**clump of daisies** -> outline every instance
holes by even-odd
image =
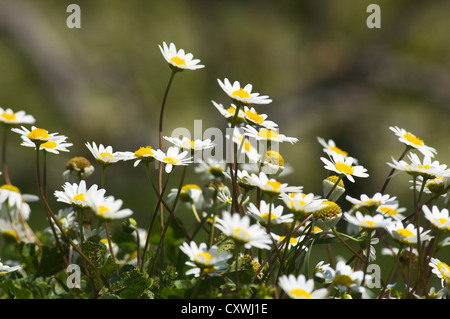
[[[12,132],[35,160],[36,194],[25,194],[9,173],[16,163],[8,157],[6,143],[3,148],[0,194],[0,230],[5,244],[3,261],[0,265],[0,298],[32,297],[38,291],[51,291],[62,297],[93,298],[280,298],[298,299],[401,298],[449,298],[450,274],[446,251],[450,242],[450,169],[437,156],[439,152],[415,134],[397,126],[388,127],[398,140],[400,154],[386,154],[393,159],[386,163],[387,174],[381,189],[368,193],[359,192],[371,179],[370,165],[331,138],[316,137],[317,148],[324,153],[316,159],[323,166],[316,185],[302,185],[302,173],[290,160],[290,151],[307,138],[297,136],[271,118],[273,99],[258,90],[269,92],[269,88],[224,78],[215,83],[223,94],[211,98],[210,111],[222,119],[221,135],[211,139],[190,135],[169,136],[163,126],[164,111],[175,111],[167,98],[177,78],[205,68],[200,59],[171,43],[158,45],[170,75],[160,109],[158,136],[127,150],[120,150],[113,144],[88,139],[83,146],[84,154],[74,156],[62,166],[62,184],[55,190],[47,180],[48,154],[72,153],[73,145],[68,136],[37,126],[35,116],[8,108],[0,108],[0,121],[5,129],[4,142]],[[119,166],[138,171],[149,186],[132,189],[132,198],[109,184],[128,178],[115,169]],[[404,186],[411,198],[400,198],[388,184],[399,175],[407,175],[408,181]],[[24,281],[41,275],[52,289],[25,289],[26,285],[41,285]],[[42,231],[33,230],[28,223],[33,213],[49,222]],[[79,265],[82,274],[76,290],[72,290],[70,271],[72,265]],[[139,197],[145,204],[144,221],[137,220],[135,199]],[[316,256],[324,257],[313,266]],[[97,181],[94,172],[101,174]]]

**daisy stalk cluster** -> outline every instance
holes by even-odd
[[[130,150],[123,150],[91,140],[84,143],[88,157],[74,156],[60,173],[65,183],[58,189],[47,189],[47,157],[70,151],[72,145],[67,136],[36,126],[36,118],[23,112],[0,108],[0,120],[4,127],[2,145],[2,178],[5,182],[0,187],[0,222],[3,244],[0,254],[0,297],[5,298],[106,298],[138,299],[203,298],[344,299],[355,298],[450,298],[450,268],[443,252],[450,243],[449,191],[450,169],[435,159],[437,151],[411,132],[395,126],[389,128],[399,140],[400,157],[386,163],[388,174],[381,188],[372,194],[347,193],[349,182],[357,188],[370,179],[368,168],[355,157],[337,146],[334,140],[315,137],[324,154],[316,160],[324,166],[320,179],[321,193],[310,192],[307,185],[286,183],[286,176],[294,171],[280,151],[282,144],[293,149],[300,140],[282,133],[282,128],[268,117],[273,99],[254,91],[253,85],[226,78],[216,80],[224,95],[204,105],[223,119],[222,140],[193,139],[189,136],[169,136],[164,130],[164,112],[173,108],[168,98],[176,77],[204,68],[199,59],[170,43],[158,46],[169,68],[169,78],[160,109],[158,139]],[[134,217],[133,202],[122,194],[108,192],[109,181],[118,178],[113,167],[120,162],[131,163],[130,170],[142,169],[150,188],[134,190],[147,204],[142,225]],[[10,172],[6,141],[10,134],[20,138],[20,146],[28,148],[35,159],[36,194],[23,194]],[[411,196],[400,200],[389,186],[390,181],[400,174],[410,176],[406,188]],[[29,222],[32,213],[49,224],[43,230],[31,229]],[[94,169],[100,169],[101,177],[98,183],[90,181]],[[380,254],[387,260],[379,263]],[[186,174],[189,168],[196,174]]]

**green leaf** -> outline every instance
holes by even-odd
[[[25,264],[24,268],[30,273],[36,273],[37,270],[39,266],[39,262],[37,245],[32,243],[20,242],[18,246],[19,253],[21,256]]]
[[[55,274],[65,268],[65,263],[63,258],[59,250],[55,247],[45,246],[41,246],[41,256],[38,269],[37,274],[44,276],[49,276]]]
[[[116,295],[123,299],[138,299],[144,296],[149,296],[148,290],[151,286],[152,281],[150,279],[146,274],[141,272],[138,268],[134,267],[134,268],[127,270],[123,272],[119,273],[117,280],[112,283],[111,287]]]

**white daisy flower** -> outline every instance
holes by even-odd
[[[186,204],[186,207],[190,208],[194,204],[196,209],[202,209],[204,202],[203,191],[198,185],[194,184],[186,184],[181,187],[179,194],[179,200]],[[172,204],[175,200],[178,193],[178,188],[172,188],[168,195],[168,202]]]
[[[259,129],[259,130],[253,127],[253,126],[248,125],[242,128],[245,131],[244,136],[248,136],[253,138],[257,140],[258,141],[264,141],[281,143],[282,142],[288,142],[292,144],[298,142],[298,139],[293,137],[288,137],[282,134],[280,134],[275,130],[269,129],[264,127]]]
[[[198,139],[192,140],[186,137],[182,137],[181,139],[176,137],[170,137],[164,136],[164,138],[175,146],[181,149],[186,150],[193,152],[214,148],[216,145],[212,143],[210,139],[206,139],[204,140]]]
[[[432,273],[433,273],[442,281],[441,283],[443,287],[445,281],[450,279],[450,266],[444,262],[436,258],[431,257],[429,264],[429,265],[432,269]]]
[[[406,211],[406,208],[402,207],[401,206],[400,208],[398,203],[393,203],[395,204],[385,205],[381,205],[377,207],[376,212],[381,213],[385,216],[391,218],[395,220],[403,220],[406,218],[405,217],[402,213]]]
[[[338,154],[344,156],[345,158],[350,157],[348,153],[340,148],[336,146],[336,144],[334,140],[330,139],[327,141],[323,138],[321,137],[317,137],[318,142],[323,146],[323,151],[329,155]],[[353,163],[355,164],[357,163],[357,159],[353,158]]]
[[[269,96],[262,96],[258,93],[252,93],[252,85],[248,84],[242,88],[239,82],[235,81],[232,85],[226,77],[223,82],[218,78],[218,82],[221,87],[224,91],[234,102],[247,105],[252,104],[268,104],[273,101],[267,97]]]
[[[245,248],[249,249],[252,247],[263,249],[270,249],[270,244],[272,243],[271,238],[264,228],[257,224],[250,225],[250,220],[249,216],[241,216],[237,213],[232,214],[228,212],[224,212],[222,218],[217,218],[215,226],[227,236],[232,238],[237,244],[242,244]]]
[[[189,151],[184,151],[180,153],[180,149],[174,146],[168,147],[167,154],[158,149],[154,151],[154,158],[159,161],[166,164],[165,169],[166,173],[171,173],[173,166],[187,165],[192,163],[192,157],[187,158]]]
[[[388,165],[397,170],[405,172],[413,176],[421,176],[427,179],[433,179],[439,176],[445,176],[450,174],[450,170],[448,170],[446,164],[441,164],[437,161],[432,161],[430,156],[426,155],[425,154],[423,163],[416,154],[412,153],[408,155],[410,162],[410,164],[403,160],[398,161],[392,158],[393,163],[387,163]]]
[[[13,185],[7,184],[3,184],[5,185],[0,186],[0,204],[7,203],[10,208],[16,207],[20,208],[22,204],[23,200],[22,194],[19,188]]]
[[[92,146],[88,141],[85,145],[89,150],[97,162],[103,166],[108,166],[118,162],[119,161],[124,160],[127,158],[124,152],[114,152],[112,146],[106,146],[106,147],[102,144],[101,143],[98,147],[95,142],[92,142]]]
[[[257,221],[263,226],[267,226],[270,222],[270,225],[275,225],[292,222],[293,220],[293,214],[287,214],[283,215],[284,207],[281,205],[277,206],[268,203],[261,199],[260,203],[260,207],[255,207],[257,206],[250,202],[247,212],[248,215]]]
[[[304,235],[302,236],[295,237],[291,236],[289,238],[289,242],[287,246],[288,249],[296,247],[298,243],[304,240],[305,236]],[[274,233],[271,233],[271,235],[277,243],[281,244],[282,243],[284,244],[279,248],[285,248],[286,246],[286,242],[283,241],[285,241],[287,236],[281,236]],[[305,246],[306,247],[302,247],[306,252],[308,249],[309,248]]]
[[[195,168],[194,170],[196,173],[203,174],[205,179],[208,179],[221,178],[226,170],[227,162],[223,159],[217,160],[213,157],[207,157],[206,159],[200,160],[198,164]]]
[[[261,169],[261,171],[267,174],[268,175],[274,175],[279,176],[285,169],[285,165],[284,160],[280,153],[276,151],[270,150],[266,151],[266,156],[262,157],[260,161],[259,161]],[[262,163],[260,162],[263,161]]]
[[[235,117],[236,111],[238,108],[233,104],[232,103],[230,107],[226,108],[221,104],[214,101],[212,101],[213,104],[220,113],[228,122],[232,123]],[[245,118],[245,115],[242,109],[239,109],[237,118],[236,119],[237,123],[235,124],[240,124],[244,122]]]
[[[319,158],[325,163],[325,169],[335,172],[342,175],[346,176],[349,181],[355,182],[353,176],[364,178],[368,177],[367,170],[363,166],[359,165],[353,166],[354,159],[350,157],[345,158],[345,157],[339,154],[332,154],[330,160],[323,157]]]
[[[245,170],[238,170],[235,172],[235,176],[237,184],[242,188],[249,190],[253,189],[255,187],[252,183],[251,177],[249,172]],[[228,172],[224,172],[223,175],[227,177],[227,178],[231,180],[231,176]]]
[[[450,225],[449,210],[445,208],[444,208],[440,211],[438,207],[434,205],[431,209],[424,205],[423,204],[422,208],[424,215],[425,218],[431,223],[432,227],[439,231],[446,232],[450,232]]]
[[[10,267],[12,266],[4,265],[0,260],[0,274],[4,274],[10,272],[16,271],[21,269],[21,266],[18,265],[14,266]]]
[[[132,215],[133,211],[127,208],[123,209],[122,208],[123,201],[119,199],[116,200],[113,196],[104,197],[101,192],[91,193],[86,193],[87,196],[85,198],[87,203],[97,217],[103,220],[107,220],[120,219],[128,217]]]
[[[181,251],[185,253],[191,260],[186,262],[186,265],[194,267],[186,272],[187,275],[194,274],[197,278],[201,273],[205,273],[212,276],[219,275],[227,270],[228,266],[226,264],[228,260],[232,257],[232,254],[226,251],[222,252],[218,252],[218,247],[214,245],[208,249],[207,245],[203,242],[198,245],[194,242],[192,240],[189,244],[186,242],[179,247]]]
[[[392,237],[395,240],[399,242],[404,244],[411,245],[417,244],[418,240],[418,232],[413,224],[409,224],[405,227],[401,221],[396,221],[386,224],[385,228]],[[422,227],[419,227],[419,234],[421,242],[428,241],[434,237],[428,235],[431,230],[424,231]]]
[[[134,167],[137,167],[141,162],[148,163],[154,161],[154,148],[153,150],[151,146],[145,146],[140,148],[134,152],[120,152],[123,157],[123,160],[126,161],[131,160],[135,160],[134,165]]]
[[[360,200],[347,195],[346,200],[353,204],[355,209],[368,208],[368,209],[373,208],[375,209],[382,205],[385,206],[394,205],[398,203],[396,197],[392,197],[388,194],[384,194],[377,192],[371,198],[365,194],[360,194]]]
[[[260,159],[260,155],[256,146],[245,136],[241,133],[241,129],[239,128],[234,128],[233,133],[233,140],[235,144],[239,147],[238,151],[243,152],[246,156],[248,159],[250,163],[257,163]],[[226,135],[227,139],[229,138],[228,134],[227,136]],[[240,154],[242,153],[237,153]]]
[[[286,183],[282,183],[272,178],[269,179],[264,172],[260,172],[259,175],[251,174],[251,183],[267,193],[274,195],[277,195],[283,193],[294,193],[301,192],[303,188],[299,186],[290,186]]]
[[[368,230],[379,228],[384,228],[387,224],[390,221],[385,219],[383,215],[379,214],[371,215],[366,214],[362,214],[360,211],[356,211],[354,215],[347,212],[346,211],[343,215],[345,220],[352,224],[362,228]]]
[[[265,128],[272,130],[276,130],[278,126],[278,124],[272,121],[268,120],[267,119],[268,115],[264,114],[258,114],[254,108],[255,107],[250,107],[244,106],[244,112],[245,120],[250,124],[264,127]]]
[[[319,228],[324,229],[334,228],[341,218],[342,216],[342,210],[339,205],[332,201],[325,200],[320,203],[326,206],[317,210],[313,212],[313,218],[316,224]]]
[[[26,114],[25,111],[20,110],[22,111],[14,112],[12,109],[8,108],[4,109],[0,107],[0,122],[2,122],[6,124],[34,124],[35,122],[35,118],[31,115]]]
[[[98,189],[98,186],[94,184],[88,190],[86,184],[86,183],[83,179],[79,184],[75,183],[71,184],[67,182],[62,186],[65,191],[55,191],[54,195],[58,201],[68,204],[74,207],[86,208],[90,207],[87,201],[87,197],[92,196],[90,197],[96,196],[105,197],[106,189]]]
[[[342,260],[339,260],[336,265],[336,270],[330,267],[326,267],[322,274],[326,281],[334,284],[341,292],[345,292],[349,289],[356,292],[362,293],[364,298],[365,294],[365,288],[361,286],[364,278],[364,272],[361,270],[357,271],[353,271],[353,269]],[[370,275],[366,275],[366,279],[370,279]]]
[[[442,196],[445,196],[445,192],[443,192],[450,184],[450,174],[448,176],[437,176],[434,178],[425,180],[425,185],[422,192],[429,194],[439,194],[443,193]],[[415,184],[415,188],[419,193],[422,189],[422,185],[424,181],[423,176],[418,175],[416,182],[413,180],[408,181],[412,184],[410,189],[414,189],[414,184]],[[450,170],[445,170],[444,173],[449,172]]]
[[[49,133],[47,130],[33,126],[32,125],[31,131],[26,128],[22,125],[21,128],[12,128],[11,131],[20,134],[23,141],[25,142],[40,143],[38,144],[43,143],[47,141],[59,141],[63,140],[63,142],[66,138],[66,137],[62,135],[58,135],[58,133]]]
[[[308,279],[308,281],[304,275],[300,275],[297,277],[291,274],[289,275],[283,275],[279,277],[279,285],[290,298],[295,299],[321,299],[325,298],[328,294],[328,290],[325,288],[321,288],[314,291],[314,279]]]
[[[164,41],[162,48],[160,44],[159,47],[163,56],[169,64],[170,67],[178,71],[189,70],[194,70],[204,68],[204,65],[197,64],[201,61],[198,59],[194,59],[192,53],[187,53],[182,49],[177,50],[174,43],[170,43],[168,47]]]
[[[65,136],[59,136],[59,138],[53,139],[48,140],[40,144],[39,145],[39,150],[44,150],[51,153],[58,154],[60,153],[58,152],[69,152],[68,146],[69,147],[74,146],[72,145],[74,144],[65,142],[66,138]],[[28,139],[24,139],[24,140],[21,144],[22,146],[31,147],[36,149],[36,143]]]
[[[408,146],[416,149],[424,155],[426,156],[433,157],[437,153],[435,149],[424,144],[424,141],[417,137],[413,134],[403,129],[396,126],[394,127],[393,128],[392,126],[388,128],[395,133],[399,138],[399,141]]]
[[[299,192],[297,193],[289,193],[291,194],[284,193],[280,194],[280,198],[284,203],[289,210],[295,214],[293,215],[302,216],[306,216],[318,210],[327,206],[327,205],[323,203],[325,201],[322,199],[317,199],[313,193],[305,194]]]
[[[78,231],[79,226],[78,225],[77,218],[75,212],[72,207],[66,207],[68,208],[60,209],[56,215],[56,217],[59,223],[62,227],[65,232],[72,230]],[[61,235],[61,230],[57,227],[56,227],[56,224],[54,220],[52,220],[53,225],[55,225],[53,228],[49,227],[45,228],[45,232],[48,233],[54,240],[54,229],[58,235]]]

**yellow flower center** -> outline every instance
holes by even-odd
[[[272,213],[267,212],[267,213],[260,214],[262,215],[260,217],[264,219],[269,219],[269,214],[270,216],[270,220],[273,220],[277,218],[277,216],[276,216]]]
[[[198,254],[197,253],[196,258],[198,258],[199,259],[203,257],[205,261],[207,261],[211,259],[212,257],[213,256],[209,253],[207,252],[203,252]]]
[[[332,176],[329,176],[325,179],[333,183],[334,185],[339,179],[339,177],[335,175],[330,175]],[[345,187],[342,179],[341,178],[338,184],[338,186],[343,188]]]
[[[448,220],[448,219],[443,218],[439,218],[438,220],[441,224],[445,224]]]
[[[236,111],[236,109],[235,108],[231,106],[231,108],[230,106],[227,110],[227,112],[234,115]]]
[[[173,165],[178,163],[180,161],[177,158],[165,157],[164,156],[163,161]]]
[[[32,140],[38,140],[45,139],[49,138],[49,135],[47,130],[38,128],[34,128],[27,136]]]
[[[234,236],[234,238],[238,240],[238,241],[247,242],[250,237],[250,234],[246,231],[241,228],[236,228],[233,230]]]
[[[366,225],[368,228],[373,228],[373,227],[375,223],[374,221],[364,221],[362,226]]]
[[[284,166],[284,160],[280,153],[277,153],[279,152],[269,150],[268,152],[267,150],[265,161],[271,164],[273,164],[279,166]]]
[[[114,158],[114,156],[108,152],[102,152],[98,154],[101,156],[99,157],[103,158],[108,157],[112,159]]]
[[[262,129],[261,129],[257,135],[262,138],[268,139],[272,138],[273,139],[280,139],[280,138],[277,132],[275,131],[264,128]]]
[[[404,228],[402,229],[398,229],[397,232],[399,234],[403,237],[409,237],[413,236],[413,233],[409,230]]]
[[[290,237],[289,239],[289,243],[291,244],[295,244],[297,243],[297,239],[293,237]],[[284,241],[286,237],[287,236],[280,236],[279,239],[280,242]]]
[[[52,141],[48,141],[40,145],[41,148],[45,148],[50,149],[56,148],[57,145],[56,142]]]
[[[262,124],[264,122],[264,118],[262,116],[255,112],[250,111],[252,110],[247,110],[245,113],[248,118],[253,122],[257,124]]]
[[[396,213],[398,213],[396,209],[392,209],[388,207],[380,207],[380,210],[384,213],[389,214],[387,215],[394,216],[398,214]]]
[[[381,204],[381,202],[376,200],[367,200],[369,201],[364,201],[364,203],[368,206],[377,206]]]
[[[152,147],[151,146],[147,146],[145,147],[140,147],[139,150],[135,151],[134,155],[137,157],[142,157],[150,155],[153,155]]]
[[[334,281],[335,284],[338,285],[347,287],[351,285],[353,282],[352,278],[350,276],[341,274],[339,274],[335,276]]]
[[[348,156],[348,153],[339,148],[335,146],[329,146],[329,149],[333,151],[346,157]]]
[[[266,182],[265,186],[269,186],[271,187],[273,191],[277,191],[281,186],[281,183],[277,181],[267,181],[267,184]]]
[[[422,169],[427,170],[430,168],[430,165],[418,165],[418,169]]]
[[[311,295],[306,291],[302,289],[298,289],[298,288],[290,291],[290,293],[299,298],[310,299],[311,299]]]
[[[112,211],[107,207],[102,205],[98,207],[98,214],[99,216],[103,216],[106,213],[112,213]]]
[[[335,164],[335,167],[338,171],[343,173],[347,175],[352,175],[354,172],[353,167],[350,165],[340,162],[339,162]]]
[[[18,193],[20,194],[21,193],[19,189],[15,186],[7,184],[0,186],[0,189],[5,190],[6,190]]]
[[[412,134],[408,132],[403,135],[403,136],[406,140],[414,144],[415,145],[419,146],[423,146],[423,140],[422,140],[418,138]]]
[[[12,121],[16,119],[16,117],[15,113],[10,114],[5,112],[3,112],[0,117],[1,117],[7,120],[8,121]]]
[[[178,65],[182,65],[186,66],[186,64],[185,59],[181,58],[177,56],[175,56],[171,58],[170,61],[171,61]]]
[[[246,91],[244,89],[240,88],[240,89],[233,92],[232,91],[232,96],[236,96],[243,99],[246,98],[250,98],[250,94]]]
[[[84,202],[85,202],[84,193],[79,193],[81,194],[78,194],[74,196],[74,200],[78,200]]]
[[[450,266],[443,262],[439,262],[439,265],[438,263],[437,267],[441,274],[443,279],[446,279],[448,273],[450,273]]]

